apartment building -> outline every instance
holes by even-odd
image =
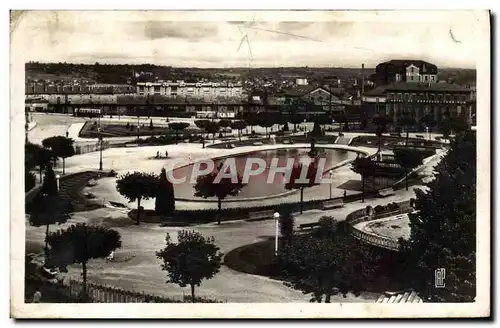
[[[221,82],[201,82],[168,81],[164,82],[138,82],[136,86],[137,95],[158,95],[175,98],[183,98],[187,97],[205,99],[212,99],[220,97],[235,98],[241,98],[245,97],[242,84],[241,83]]]

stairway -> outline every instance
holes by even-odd
[[[389,292],[385,292],[385,293],[380,295],[376,302],[377,303],[423,303],[423,300],[419,297],[415,291],[402,291],[400,292],[394,292],[396,293]]]

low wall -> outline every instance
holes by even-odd
[[[411,211],[410,201],[406,201],[398,203],[399,207],[397,210],[384,212],[376,215],[372,207],[372,213],[367,213],[367,207],[352,212],[346,217],[346,221],[349,225],[351,230],[351,234],[356,238],[361,240],[371,245],[395,251],[399,251],[399,241],[386,237],[370,233],[356,228],[356,225],[363,222],[371,221],[407,213]]]
[[[100,146],[98,142],[94,143],[77,143],[75,146],[75,153],[78,154],[84,154],[86,153],[99,151],[99,146]],[[102,145],[102,149],[104,150],[110,147],[110,143],[107,141],[103,141]]]

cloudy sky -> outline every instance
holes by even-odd
[[[363,62],[368,67],[374,67],[377,63],[390,59],[412,58],[430,61],[441,67],[455,67],[474,68],[478,57],[477,48],[478,36],[488,28],[481,12],[464,11],[432,12],[367,12],[355,11],[345,12],[210,12],[92,11],[27,12],[11,24],[12,50],[15,57],[27,61],[95,63],[147,63],[176,66],[221,67],[298,66],[332,66],[359,67]]]

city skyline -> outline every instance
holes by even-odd
[[[26,12],[18,22],[11,37],[19,46],[38,50],[21,54],[25,61],[117,64],[149,64],[178,67],[222,68],[293,67],[341,67],[358,68],[363,62],[366,68],[374,68],[378,63],[393,59],[419,59],[431,62],[443,68],[476,68],[475,37],[481,32],[475,23],[477,13],[473,11],[436,11],[432,12],[406,11],[357,11],[247,12],[155,12],[93,11],[75,12],[67,11],[37,12]]]

